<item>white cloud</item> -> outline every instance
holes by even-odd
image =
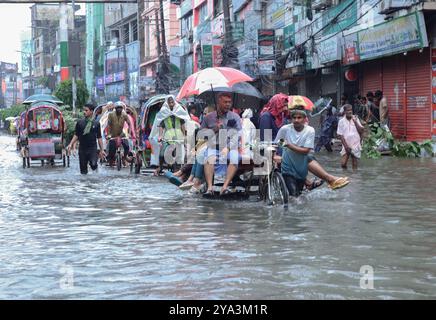
[[[15,51],[17,50],[21,50],[21,44],[20,40],[21,32],[28,30],[27,26],[30,26],[31,22],[30,4],[0,4],[0,61],[3,61],[13,63],[17,62],[21,65],[21,54]]]

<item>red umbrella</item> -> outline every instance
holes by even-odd
[[[297,106],[303,106],[305,110],[312,111],[314,104],[311,100],[306,97],[298,95],[292,95],[288,97],[288,108],[291,109],[295,108]]]
[[[225,67],[216,67],[212,68],[207,68],[203,70],[197,72],[188,77],[181,88],[178,95],[176,99],[179,100],[186,97],[193,95],[198,95],[208,90],[220,87],[230,87],[236,83],[248,81],[253,81],[253,79],[244,73],[236,69]]]

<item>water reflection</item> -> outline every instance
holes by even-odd
[[[0,298],[39,299],[104,298],[109,299],[401,299],[436,298],[435,280],[436,274],[436,216],[431,182],[435,179],[436,159],[403,159],[385,158],[378,161],[362,161],[358,173],[348,172],[353,182],[346,188],[335,192],[323,187],[292,202],[287,210],[280,207],[268,207],[257,201],[231,202],[209,201],[186,195],[162,179],[131,175],[127,172],[100,168],[98,173],[85,176],[79,174],[77,159],[73,159],[71,168],[21,168],[21,161],[15,151],[12,137],[0,136],[0,271]],[[360,289],[361,265],[369,265],[374,267],[374,290]],[[323,154],[318,158],[333,174],[342,174],[337,156]],[[74,283],[70,289],[60,288],[66,266],[72,268]]]

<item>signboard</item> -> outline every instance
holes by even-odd
[[[105,79],[105,84],[111,84],[109,83],[124,81],[125,77],[124,71],[122,71],[120,72],[114,73],[106,75],[104,81]]]
[[[340,50],[338,37],[333,37],[326,40],[320,42],[318,46],[318,52],[319,60],[321,64],[338,60],[340,60]]]
[[[17,70],[17,65],[12,63],[0,62],[0,68],[5,72],[16,72]]]
[[[291,48],[295,45],[295,24],[291,24],[283,28],[284,45],[284,49],[287,50]]]
[[[221,66],[222,60],[223,60],[222,55],[222,46],[220,45],[213,45],[213,49],[212,47],[213,53],[213,67],[217,67]]]
[[[275,29],[259,29],[258,32],[258,58],[261,59],[270,60],[274,54]]]
[[[275,74],[275,60],[259,60],[258,63],[258,74],[261,75],[270,75]]]
[[[324,36],[340,32],[347,29],[356,24],[357,18],[357,5],[358,1],[354,0],[346,0],[326,11],[322,16],[322,25],[326,27],[323,32]],[[336,20],[335,23],[330,23],[334,20]]]
[[[232,23],[232,32],[233,40],[237,41],[238,40],[244,39],[244,22],[242,21],[236,21]]]
[[[359,49],[357,33],[356,33],[345,36],[343,39],[343,59],[342,63],[345,65],[357,63],[360,61]]]
[[[358,32],[359,51],[361,60],[367,60],[386,55],[390,55],[416,48],[421,48],[426,46],[426,42],[427,36],[422,16],[422,11],[419,14],[415,13],[394,19],[389,22],[380,24],[368,29]]]
[[[284,27],[285,25],[285,15],[286,7],[284,6],[280,6],[277,10],[273,12],[271,17],[272,25],[274,28],[275,29],[279,29]]]
[[[3,0],[0,2],[5,3],[19,3],[17,4],[23,3],[21,4],[28,3],[58,3],[63,2],[68,3],[72,3],[72,0]],[[137,0],[75,0],[75,3],[126,3],[137,3]]]
[[[208,45],[210,44],[206,45],[202,45],[202,60],[201,67],[202,69],[210,67],[212,67],[212,45]]]
[[[104,90],[104,84],[105,86],[104,77],[102,76],[100,77],[96,77],[96,88],[99,90]]]
[[[212,21],[212,33],[215,38],[219,38],[219,37],[223,36],[224,32],[224,23],[223,14],[222,14],[214,18]]]
[[[432,51],[432,116],[432,134],[436,136],[436,48],[433,48]]]

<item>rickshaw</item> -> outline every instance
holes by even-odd
[[[115,161],[118,172],[122,167],[122,162],[123,156],[129,164],[130,168],[130,172],[140,173],[140,170],[142,166],[142,160],[138,153],[138,117],[136,109],[134,107],[126,105],[124,110],[127,114],[130,122],[130,132],[129,130],[129,126],[125,125],[123,130],[128,140],[129,146],[129,153],[126,155],[123,154],[124,151],[121,145],[121,139],[116,139],[116,148]],[[108,117],[110,112],[113,112],[108,110],[104,110],[104,105],[99,105],[94,111],[94,115],[102,115],[99,119],[100,124],[102,132],[103,146],[108,154],[108,145],[109,141],[107,141],[108,129]],[[104,112],[100,112],[101,109]]]
[[[21,148],[21,153],[23,161],[23,168],[30,167],[31,161],[36,161],[40,159],[42,167],[47,160],[53,166],[57,161],[61,161],[63,166],[69,166],[69,155],[66,150],[65,145],[65,139],[64,135],[66,130],[65,122],[62,113],[59,109],[57,104],[49,101],[32,101],[29,108],[22,117],[22,125],[20,128],[22,134],[22,138],[20,142]]]
[[[167,95],[163,94],[164,95],[158,95],[151,98],[142,106],[140,114],[139,137],[139,150],[145,167],[149,167],[151,156],[151,143],[149,140],[149,136],[151,132],[153,125],[155,119],[157,114],[161,108],[164,102]]]
[[[206,198],[228,200],[236,200],[247,199],[253,195],[257,196],[259,200],[265,201],[270,205],[281,204],[287,206],[289,199],[289,193],[286,184],[277,164],[272,160],[277,151],[278,145],[270,142],[259,142],[250,147],[253,155],[251,159],[241,160],[238,165],[238,170],[233,179],[229,185],[230,189],[234,189],[232,193],[223,197],[218,196],[219,193],[215,191],[215,194]],[[214,187],[221,187],[223,182],[214,180]]]

